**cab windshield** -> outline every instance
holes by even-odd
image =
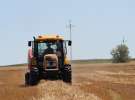
[[[62,47],[62,42],[58,41],[46,41],[42,42],[39,42],[38,45],[38,56],[42,56],[46,54],[53,54],[51,53],[56,54],[57,54],[58,51],[63,50],[61,49]]]

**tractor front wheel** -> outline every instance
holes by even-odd
[[[31,72],[27,72],[25,75],[25,85],[37,85],[39,81],[38,73],[33,71]]]
[[[25,85],[29,85],[30,83],[30,76],[29,78],[30,74],[30,73],[27,72],[25,75]]]
[[[71,66],[65,66],[63,73],[62,77],[63,75],[63,81],[67,83],[72,83],[72,73]]]

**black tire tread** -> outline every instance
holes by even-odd
[[[63,81],[67,83],[72,83],[72,73],[71,66],[67,66],[64,68],[63,75]]]
[[[39,81],[38,74],[35,72],[27,72],[25,75],[25,85],[37,85]]]

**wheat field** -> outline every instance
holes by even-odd
[[[26,87],[24,84],[24,75],[26,71],[27,66],[23,66],[3,67],[0,68],[0,100],[135,100],[135,62],[129,62],[131,63],[121,64],[117,64],[105,63],[99,64],[101,63],[95,64],[74,64],[72,65],[73,73],[73,81],[72,85],[68,84],[65,83],[59,80],[52,81],[50,80],[41,80],[39,84],[36,86]]]

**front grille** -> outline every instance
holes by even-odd
[[[53,69],[57,67],[57,65],[56,61],[47,61],[47,69]]]
[[[46,61],[48,62],[47,65],[48,66],[56,66],[56,62],[54,61]]]

